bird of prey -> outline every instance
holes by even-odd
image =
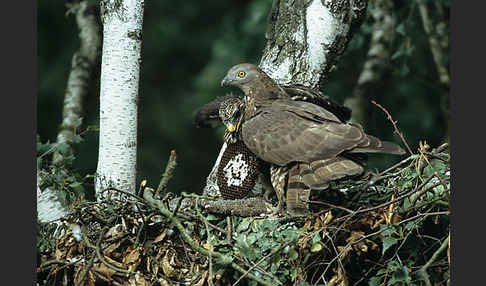
[[[366,153],[384,153],[402,155],[404,150],[394,143],[382,141],[377,138],[367,134],[359,124],[346,123],[335,113],[321,106],[308,102],[292,100],[291,96],[280,86],[256,65],[250,64],[240,64],[231,68],[221,82],[221,86],[234,86],[240,88],[244,94],[244,110],[236,129],[241,129],[241,139],[249,149],[258,157],[264,161],[272,164],[271,175],[272,184],[278,194],[283,193],[286,185],[287,189],[286,203],[288,213],[297,215],[307,213],[307,203],[302,199],[307,197],[311,189],[322,190],[327,188],[330,182],[348,176],[360,175],[364,170],[363,166],[352,158],[357,154]]]
[[[221,120],[219,113],[220,105],[225,101],[230,100],[235,98],[239,98],[238,96],[230,93],[223,96],[219,96],[210,102],[204,105],[197,110],[194,119],[194,124],[199,128],[215,127]]]
[[[253,188],[259,175],[262,174],[263,162],[252,153],[246,146],[242,140],[238,140],[236,134],[238,134],[237,129],[238,124],[233,125],[233,122],[239,122],[241,119],[241,115],[243,101],[237,97],[228,97],[219,102],[218,114],[221,121],[227,126],[227,130],[225,131],[224,140],[227,145],[221,157],[216,175],[217,177],[216,182],[219,188],[220,193],[224,199],[241,199],[247,196]],[[207,108],[202,110],[210,111]],[[208,114],[215,112],[206,112]]]
[[[217,177],[216,182],[219,188],[220,193],[224,199],[237,199],[245,197],[253,188],[259,173],[260,181],[265,191],[265,196],[268,200],[268,197],[274,189],[271,185],[269,174],[269,164],[264,162],[256,157],[246,146],[241,139],[237,139],[241,134],[237,131],[244,107],[244,103],[238,95],[229,94],[217,98],[201,107],[196,113],[195,124],[199,127],[208,127],[213,125],[212,122],[219,118],[227,127],[224,137],[227,147],[223,152],[216,174]],[[290,95],[292,100],[312,102],[321,106],[335,113],[343,122],[349,120],[351,112],[349,108],[343,106],[335,102],[328,97],[317,91],[304,86],[294,85],[292,86],[283,86],[283,89]],[[276,213],[281,206],[283,193],[278,191],[279,203]],[[287,174],[285,170],[280,170],[279,175],[285,178]],[[289,194],[292,194],[293,190],[291,187]],[[277,191],[281,188],[275,188]],[[303,200],[307,201],[308,197]]]

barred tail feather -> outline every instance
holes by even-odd
[[[394,143],[386,141],[382,141],[375,137],[368,134],[366,140],[360,144],[355,148],[347,152],[350,153],[384,153],[388,154],[401,155],[405,154],[405,152],[401,147]]]

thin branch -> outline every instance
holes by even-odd
[[[94,254],[88,262],[88,264],[81,275],[80,278],[76,284],[76,286],[80,286],[82,285],[85,278],[92,266],[96,256]],[[100,237],[101,239],[101,236]]]
[[[412,221],[418,218],[430,216],[435,215],[448,215],[451,213],[448,211],[441,211],[439,212],[421,213],[412,217],[405,219],[399,222],[398,224],[403,224],[407,222]]]
[[[105,192],[110,191],[115,191],[120,193],[134,198],[139,202],[145,205],[147,205],[146,201],[140,197],[136,195],[129,192],[123,191],[113,187],[109,187],[101,191],[100,195]]]
[[[355,211],[345,208],[341,206],[334,205],[326,202],[316,201],[304,201],[307,203],[323,205],[333,208],[340,209],[352,214],[356,212]]]
[[[159,197],[163,195],[166,192],[168,184],[173,175],[174,170],[177,165],[177,160],[176,162],[177,157],[176,152],[175,150],[171,150],[168,162],[165,169],[158,187],[156,191],[156,196]]]
[[[255,264],[254,264],[241,276],[239,278],[232,286],[236,286],[241,280],[242,279],[249,274],[249,272],[255,268],[264,261],[271,257],[279,252],[289,244],[287,243],[285,243],[279,248],[271,252],[261,259]],[[278,281],[274,281],[279,285],[282,285],[283,283],[277,280]]]
[[[82,232],[83,241],[85,242],[87,246],[95,250],[95,252],[99,260],[108,267],[117,272],[125,273],[130,275],[135,273],[132,271],[115,266],[110,263],[104,259],[102,252],[101,254],[100,246],[102,239],[98,239],[96,246],[93,246],[89,241],[89,240],[84,232]],[[100,237],[103,237],[108,228],[109,227],[105,227],[101,232]]]
[[[393,120],[393,119],[389,112],[381,105],[372,100],[371,102],[376,106],[383,110],[387,116],[387,118],[393,125],[395,132],[401,139],[403,143],[406,147],[409,153],[412,155],[414,154],[411,150],[408,144],[405,140],[402,134],[399,130],[397,126],[397,122]]]
[[[198,216],[203,223],[204,223],[207,237],[207,243],[210,249],[212,250],[213,248],[211,242],[211,236],[207,220],[205,219],[200,210],[198,204],[198,199],[196,199],[195,202],[195,209]],[[213,265],[211,251],[207,253],[210,255],[208,256],[209,264],[209,276],[207,281],[209,286],[213,286]]]
[[[321,278],[325,283],[325,279],[324,276],[327,271],[332,264],[350,247],[362,241],[363,240],[373,236],[379,234],[384,231],[389,229],[389,227],[383,227],[385,228],[381,229],[380,230],[367,235],[363,235],[358,239],[356,241],[350,242],[329,262],[327,266],[323,272],[321,276]]]
[[[232,268],[241,273],[247,272],[239,265],[232,261],[232,258],[215,251],[208,250],[200,246],[199,246],[197,242],[193,240],[190,234],[184,227],[178,218],[172,215],[172,213],[164,206],[163,202],[154,198],[151,188],[146,188],[143,195],[144,199],[149,203],[149,205],[156,209],[163,215],[167,217],[171,222],[179,231],[185,241],[196,251],[208,257],[210,256],[218,259],[220,264],[230,264]],[[249,273],[246,275],[251,279],[263,285],[269,286],[273,285],[273,284]]]
[[[437,258],[440,253],[449,245],[449,241],[450,237],[449,235],[442,243],[440,247],[434,253],[424,266],[423,266],[417,271],[423,278],[426,285],[426,286],[430,286],[432,285],[429,279],[429,277],[427,273],[427,270],[430,266]]]
[[[372,207],[355,211],[352,213],[348,215],[336,219],[336,222],[346,219],[349,217],[355,216],[356,214],[368,212],[378,209],[383,208],[397,202],[409,197],[410,196],[415,193],[419,190],[423,188],[434,176],[431,176],[419,186],[416,188],[402,195],[397,198],[382,204]]]
[[[432,185],[427,188],[426,188],[419,192],[417,194],[414,198],[411,203],[412,206],[415,206],[415,204],[419,198],[430,190],[443,184],[440,182],[439,182]],[[431,176],[432,178],[435,176]],[[447,189],[443,190],[446,191],[446,190]]]

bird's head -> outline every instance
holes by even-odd
[[[253,82],[260,77],[262,73],[260,68],[255,65],[247,63],[242,63],[244,64],[239,64],[234,66],[228,71],[226,75],[221,82],[221,86],[234,86],[239,87],[246,95],[250,90],[250,83]]]
[[[243,112],[243,101],[238,98],[231,98],[222,102],[219,108],[219,116],[221,120],[226,127],[225,138],[228,137],[236,138],[236,133],[237,135],[242,120]]]

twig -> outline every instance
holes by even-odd
[[[238,279],[232,286],[236,286],[241,280],[242,279],[249,274],[249,272],[255,268],[261,263],[274,255],[279,252],[289,244],[287,243],[285,243],[279,248],[271,252],[261,259],[255,264],[254,264],[241,276]],[[278,281],[276,281],[278,285],[282,285],[282,282],[281,282],[277,280]]]
[[[147,203],[140,197],[136,195],[129,192],[124,191],[113,187],[109,187],[101,191],[100,195],[105,192],[110,191],[115,191],[120,193],[134,198],[139,202],[145,205],[147,205]]]
[[[325,236],[327,236],[329,240],[330,241],[334,251],[337,254],[339,254],[336,248],[333,240],[329,235],[330,234],[326,233]],[[341,259],[338,258],[337,260],[339,265],[341,268],[344,274],[345,270],[345,269],[342,263]]]
[[[142,194],[143,194],[143,192],[146,186],[147,182],[147,180],[142,180],[142,182],[140,184],[139,190],[137,191],[135,195],[138,197]]]
[[[389,112],[381,105],[377,103],[373,100],[370,101],[376,106],[383,110],[387,116],[387,119],[392,123],[394,128],[394,132],[400,137],[403,143],[406,147],[409,153],[412,155],[414,154],[411,150],[408,144],[405,140],[402,134],[398,129],[396,122],[393,119]]]
[[[410,196],[425,186],[433,177],[434,176],[431,176],[419,186],[413,190],[406,193],[406,194],[402,195],[395,199],[379,205],[377,206],[355,211],[352,213],[348,215],[336,219],[336,222],[346,219],[351,216],[351,217],[357,214],[367,212],[385,207],[402,200]]]
[[[345,208],[341,206],[334,205],[326,202],[318,201],[304,201],[307,203],[323,205],[333,208],[340,209],[345,211],[349,213],[354,213],[355,211]]]
[[[204,223],[207,237],[207,243],[210,249],[212,250],[213,248],[211,242],[211,236],[207,220],[205,219],[200,210],[198,204],[198,200],[196,197],[195,204],[195,208],[196,212],[200,219]],[[213,285],[213,267],[211,251],[208,252],[209,255],[208,258],[209,262],[208,285],[211,286]]]
[[[102,240],[103,239],[99,239],[96,244],[96,246],[93,246],[89,241],[84,232],[82,232],[83,241],[85,242],[87,246],[94,249],[97,256],[100,261],[108,267],[115,271],[125,273],[130,275],[135,273],[132,271],[116,267],[105,260],[101,252],[100,248],[100,244]],[[103,237],[105,233],[108,228],[106,226],[101,232],[100,237]]]
[[[71,264],[65,261],[62,261],[55,259],[44,262],[40,265],[37,269],[38,272],[42,271],[44,268],[48,268],[52,265],[57,264]],[[73,263],[72,261],[71,263]]]
[[[427,188],[426,188],[419,192],[417,194],[414,198],[411,203],[411,204],[413,207],[419,198],[430,190],[436,187],[441,185],[443,183],[439,182],[432,185]],[[431,176],[432,179],[435,176]],[[445,189],[444,191],[446,191]]]
[[[232,239],[232,225],[231,218],[229,215],[227,218],[226,216],[227,225],[226,234],[228,243],[230,243],[231,245]]]
[[[177,165],[177,163],[176,158],[177,160],[176,152],[175,150],[171,150],[168,162],[165,169],[158,187],[156,191],[156,195],[157,197],[162,195],[162,194],[166,192],[167,186],[170,179],[172,178],[174,169]]]
[[[227,232],[226,230],[211,223],[207,221],[206,221],[208,225],[209,226],[214,229],[222,233],[226,233]],[[190,218],[194,218],[199,220],[203,222],[204,222],[200,217],[191,213],[185,212],[183,212],[183,214]]]
[[[85,278],[92,266],[95,258],[97,256],[93,255],[89,261],[88,264],[84,270],[80,278],[76,284],[76,286],[81,286]],[[101,236],[100,237],[101,239]]]
[[[438,212],[422,213],[421,213],[412,217],[408,218],[403,220],[398,223],[399,225],[416,219],[421,217],[425,217],[435,215],[448,215],[451,213],[448,211],[442,211]]]
[[[179,211],[180,208],[182,203],[183,198],[182,196],[178,199],[175,209],[174,207],[174,211],[172,213],[173,216],[176,216],[178,211]]]
[[[321,276],[321,278],[325,283],[325,279],[324,276],[329,268],[335,260],[339,259],[339,258],[347,249],[353,245],[358,243],[365,239],[366,239],[375,235],[379,234],[384,231],[389,229],[389,227],[387,226],[380,230],[367,235],[362,235],[358,240],[351,242],[350,242],[333,258],[328,264]]]
[[[429,259],[425,265],[420,268],[417,272],[423,277],[424,281],[427,286],[431,286],[431,281],[430,283],[429,277],[427,273],[427,270],[431,264],[435,261],[440,253],[447,247],[449,242],[450,236],[448,236],[442,243],[438,250],[437,251],[436,250],[430,259]]]
[[[247,272],[243,268],[234,262],[232,262],[232,258],[215,251],[208,250],[198,245],[192,238],[188,231],[186,230],[177,217],[173,216],[171,212],[165,207],[162,201],[154,199],[151,188],[146,188],[143,197],[147,201],[149,205],[156,209],[162,214],[168,218],[171,222],[179,231],[183,238],[193,249],[202,254],[209,257],[211,251],[211,256],[219,259],[219,264],[231,264],[232,268],[239,272],[243,273]],[[263,285],[270,286],[273,284],[264,280],[249,273],[247,277]]]
[[[408,162],[416,158],[418,156],[416,155],[411,155],[405,159],[393,165],[387,169],[383,171],[376,175],[379,176],[380,176],[393,170],[398,167],[403,165]]]

